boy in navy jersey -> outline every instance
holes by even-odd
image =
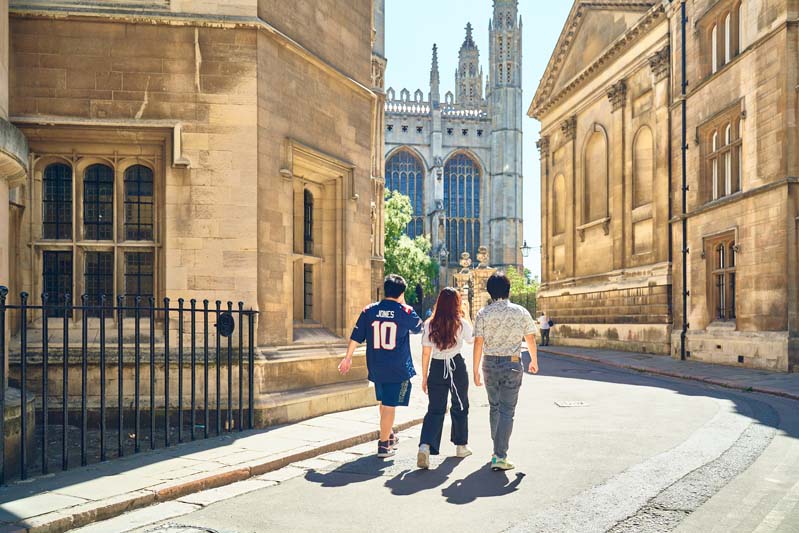
[[[353,354],[358,345],[366,341],[367,345],[367,358],[368,379],[373,382],[380,410],[380,435],[378,445],[378,457],[388,457],[394,455],[397,440],[392,430],[397,406],[407,406],[410,398],[411,386],[410,378],[416,374],[412,360],[408,334],[418,334],[422,332],[423,322],[411,307],[405,304],[404,293],[407,286],[406,281],[399,275],[388,275],[384,281],[384,289],[385,299],[380,302],[371,304],[362,311],[353,330],[346,355],[339,365],[339,371],[345,375],[351,368]]]

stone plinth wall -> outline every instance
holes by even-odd
[[[689,330],[686,340],[686,352],[689,359],[711,363],[784,372],[799,372],[799,339],[791,338],[787,331],[765,332],[752,332],[738,331],[723,327],[711,327],[703,331]],[[672,357],[680,358],[680,331],[675,329],[672,335]]]
[[[551,297],[543,296],[538,299],[539,308],[544,311],[557,323],[586,324],[660,324],[670,323],[671,290],[669,286],[643,287],[611,290],[578,294],[566,294]]]
[[[4,465],[6,480],[19,473],[21,441],[21,425],[22,415],[20,390],[13,388],[8,388],[5,393],[4,417],[5,449]],[[26,431],[27,435],[26,442],[28,457],[32,458],[34,448],[35,420],[34,404],[35,398],[29,394],[27,399],[28,405],[26,413],[27,425]]]
[[[671,287],[667,285],[627,288],[576,294],[562,293],[556,296],[547,296],[544,290],[537,303],[539,309],[547,313],[556,324],[551,333],[553,344],[593,347],[666,354],[670,352],[671,323],[670,318]]]
[[[278,360],[256,359],[254,378],[256,401],[266,396],[293,391],[309,390],[322,384],[327,386],[363,382],[367,375],[364,355],[355,357],[352,369],[345,377],[338,373],[337,366],[341,356],[336,354],[324,357]],[[63,394],[63,359],[58,353],[48,358],[48,391],[50,411],[58,411],[62,408]],[[71,412],[79,411],[81,406],[82,372],[80,352],[70,351],[68,369],[68,408]],[[96,414],[100,407],[101,369],[97,351],[89,354],[86,385],[88,409]],[[136,379],[136,368],[134,354],[126,352],[123,359],[123,408],[126,413],[132,412]],[[29,397],[36,397],[37,408],[41,409],[43,366],[39,354],[31,354],[27,367],[27,389]],[[118,360],[115,354],[109,354],[106,363],[106,406],[109,411],[118,406]],[[140,358],[139,392],[141,409],[150,410],[150,358],[147,349],[143,349]],[[165,366],[163,353],[159,353],[154,364],[155,388],[155,406],[162,409],[165,404]],[[170,356],[169,375],[169,406],[174,409],[178,408],[180,373],[176,355]],[[200,350],[195,367],[195,398],[198,409],[203,408],[205,375],[204,356]],[[208,376],[208,399],[210,408],[215,409],[217,364],[216,351],[212,349],[209,353]],[[190,355],[185,354],[182,374],[184,410],[190,409],[191,391],[191,372]],[[220,349],[220,399],[225,409],[228,395],[227,349]],[[238,408],[239,366],[238,354],[235,349],[231,355],[232,361],[231,369],[234,410]],[[243,358],[243,396],[246,408],[248,392],[249,367],[245,350]],[[10,381],[19,385],[21,371],[18,358],[10,363]]]

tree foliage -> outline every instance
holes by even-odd
[[[416,303],[415,287],[420,284],[425,294],[429,294],[433,289],[433,281],[436,277],[439,267],[437,262],[430,257],[431,243],[427,237],[421,235],[412,240],[405,234],[405,230],[412,219],[412,206],[409,198],[396,191],[386,193],[384,214],[385,222],[385,274],[400,274],[408,283],[406,298],[409,303]]]
[[[506,273],[511,283],[511,294],[523,296],[529,295],[534,298],[536,296],[539,285],[538,279],[532,277],[530,272],[526,268],[524,275],[520,274],[515,268],[509,268]]]

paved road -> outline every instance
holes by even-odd
[[[404,432],[399,455],[386,461],[374,458],[374,444],[362,445],[273,473],[277,485],[216,502],[196,512],[140,528],[136,531],[188,531],[179,525],[225,532],[296,531],[451,531],[654,532],[799,532],[799,403],[788,400],[608,368],[594,364],[547,356],[541,358],[542,374],[525,376],[510,453],[519,468],[507,473],[493,473],[486,467],[491,448],[487,430],[487,403],[484,389],[471,389],[471,444],[476,454],[462,461],[448,456],[455,448],[447,444],[428,472],[415,470],[415,450],[420,428]],[[585,402],[582,407],[559,407],[556,402]]]

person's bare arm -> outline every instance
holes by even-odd
[[[538,365],[537,352],[537,346],[536,342],[535,335],[531,333],[525,336],[525,340],[531,357],[531,361],[528,368],[528,371],[533,374],[537,374],[539,369]]]
[[[346,374],[350,371],[352,364],[352,358],[355,351],[359,345],[355,340],[350,340],[349,343],[346,354],[338,366],[338,369],[341,374]]]
[[[428,381],[430,358],[431,360],[432,347],[428,346],[424,346],[422,352],[422,388],[423,392],[427,394],[428,390],[427,380]]]
[[[480,364],[482,359],[484,338],[482,337],[474,337],[473,358],[473,364],[474,384],[478,387],[482,386],[481,374],[480,369],[481,368]]]

